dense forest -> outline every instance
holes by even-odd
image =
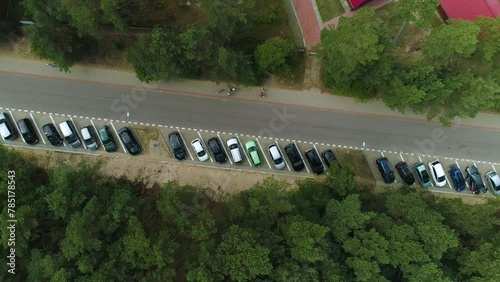
[[[32,160],[24,159],[13,149],[0,147],[1,169],[0,205],[2,212],[0,219],[3,257],[1,281],[500,281],[500,203],[496,198],[484,204],[468,205],[459,200],[439,198],[430,193],[409,187],[389,188],[381,193],[374,193],[372,189],[356,183],[351,168],[346,166],[335,168],[323,180],[304,180],[297,189],[289,189],[286,184],[270,178],[241,193],[215,196],[206,189],[167,183],[160,188],[147,189],[141,184],[122,179],[108,179],[99,174],[99,164],[81,163],[73,167],[61,165],[46,171],[34,165]],[[10,254],[7,203],[8,191],[15,192],[15,231],[15,275],[9,273],[6,254]],[[9,176],[11,170],[15,170],[15,178]]]

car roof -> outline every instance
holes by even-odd
[[[270,146],[269,149],[270,152],[273,157],[273,158],[277,158],[281,157],[281,155],[278,149],[277,150],[277,145],[274,144]]]

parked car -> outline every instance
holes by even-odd
[[[250,163],[253,166],[257,166],[261,164],[261,161],[258,148],[257,149],[256,143],[252,140],[250,140],[246,142],[245,145],[246,150],[249,157]]]
[[[377,159],[376,162],[378,168],[383,178],[385,183],[392,183],[395,181],[395,177],[394,173],[391,168],[389,161],[384,157]]]
[[[81,129],[81,136],[85,145],[86,145],[87,149],[92,150],[96,150],[98,147],[99,146],[93,129],[92,126],[86,126]]]
[[[276,169],[280,170],[284,168],[285,168],[286,165],[282,155],[279,150],[276,144],[273,144],[268,147],[268,150],[273,162]]]
[[[457,165],[456,164],[452,164],[450,167],[449,172],[450,178],[452,183],[456,190],[457,191],[463,191],[466,187],[466,183],[463,175],[461,171]]]
[[[442,164],[437,160],[428,163],[431,173],[432,177],[437,187],[441,187],[445,186],[447,182],[446,179],[444,170]]]
[[[57,130],[55,126],[51,123],[47,124],[45,124],[42,128],[43,131],[45,135],[49,141],[53,146],[60,146],[63,144],[63,140]]]
[[[413,165],[414,172],[418,179],[420,183],[420,184],[423,188],[427,188],[431,186],[432,184],[429,174],[426,169],[425,165],[421,162],[419,162]]]
[[[240,146],[237,138],[234,137],[229,139],[226,142],[232,158],[234,163],[237,164],[241,164],[243,161],[242,154],[241,156]]]
[[[317,175],[319,175],[323,173],[324,172],[324,168],[320,158],[318,154],[314,148],[311,148],[305,152],[305,156],[309,163],[313,172]]]
[[[209,155],[202,142],[200,138],[195,138],[197,139],[192,140],[191,144],[194,150],[197,155],[198,159],[203,162],[208,160],[209,159]]]
[[[171,144],[173,151],[174,157],[178,160],[183,160],[187,158],[186,149],[183,142],[182,138],[179,133],[180,132],[173,132],[169,134],[169,140]]]
[[[329,167],[333,164],[339,165],[339,162],[337,157],[333,151],[329,149],[322,152],[321,155],[326,166]]]
[[[486,177],[486,181],[490,187],[496,195],[500,195],[500,178],[498,174],[494,171],[490,171],[485,175]]]
[[[18,133],[8,114],[3,112],[0,112],[0,133],[3,138],[7,140],[13,140],[17,138],[18,137]]]
[[[211,150],[217,163],[224,163],[227,161],[227,157],[222,145],[220,141],[217,137],[214,137],[208,140],[208,146]]]
[[[467,180],[469,185],[469,189],[475,194],[486,193],[489,192],[484,184],[480,174],[477,168],[473,165],[470,165],[466,167],[467,175]]]
[[[20,133],[24,139],[26,143],[30,145],[34,145],[38,143],[38,137],[34,128],[31,121],[27,118],[23,118],[25,119],[18,120],[17,123]]]
[[[115,141],[107,125],[102,125],[98,127],[98,134],[101,141],[104,147],[107,152],[116,152],[117,150],[117,146]]]
[[[289,159],[291,164],[294,171],[300,171],[304,168],[304,164],[299,152],[295,144],[293,143],[289,143],[291,144],[286,145],[284,149]]]
[[[412,185],[415,183],[415,179],[406,162],[398,162],[395,167],[398,172],[400,176],[406,184],[411,185]]]
[[[119,137],[122,141],[128,152],[132,155],[136,155],[140,154],[142,150],[138,143],[136,139],[133,135],[131,131],[128,127],[124,127],[119,130],[118,131],[118,135]]]
[[[76,148],[80,146],[81,142],[76,129],[72,121],[71,120],[67,120],[60,123],[59,126],[61,130],[62,135],[65,139],[66,141],[71,147]]]

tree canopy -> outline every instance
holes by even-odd
[[[207,190],[170,182],[159,188],[145,189],[144,184],[101,175],[99,163],[93,165],[83,162],[73,166],[61,165],[45,170],[13,150],[0,146],[1,171],[16,170],[16,220],[16,275],[7,273],[8,264],[3,264],[0,279],[4,281],[167,281],[179,280],[194,281],[441,281],[496,281],[500,279],[498,245],[500,241],[500,201],[494,197],[483,204],[468,205],[456,199],[439,198],[421,189],[402,186],[375,193],[369,186],[357,184],[351,169],[331,169],[327,180],[306,180],[299,183],[297,189],[289,189],[287,183],[270,178],[243,192],[212,198]],[[0,223],[3,230],[7,228],[7,201],[2,201]],[[7,172],[0,175],[0,195],[7,199]],[[2,232],[1,252],[8,253],[8,232]]]

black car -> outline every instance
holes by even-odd
[[[395,176],[387,159],[388,158],[383,157],[378,159],[377,158],[376,163],[378,168],[383,178],[385,183],[393,183],[395,180]]]
[[[333,164],[339,165],[339,162],[337,157],[333,151],[329,149],[322,152],[321,155],[327,167],[329,167]]]
[[[63,144],[63,140],[58,132],[56,128],[53,124],[49,123],[50,124],[45,124],[42,128],[45,135],[49,141],[53,146],[60,146]]]
[[[406,184],[411,185],[415,183],[415,179],[406,162],[399,162],[395,166],[399,174],[403,180]]]
[[[17,138],[18,137],[18,133],[8,114],[4,113],[5,112],[0,112],[0,133],[4,139],[9,140],[13,140]]]
[[[180,132],[174,132],[169,135],[169,140],[171,144],[174,154],[175,158],[178,160],[183,160],[187,158],[186,151],[183,141],[179,133]]]
[[[309,163],[313,171],[316,175],[319,175],[323,173],[324,172],[324,168],[319,156],[315,149],[311,148],[305,152],[305,156]]]
[[[289,143],[291,144],[286,145],[284,149],[291,163],[294,170],[295,171],[300,171],[304,168],[304,164],[299,152],[295,144],[293,143]]]
[[[485,185],[477,168],[473,165],[470,165],[466,167],[467,176],[467,180],[469,184],[469,188],[474,194],[487,193],[488,191]]]
[[[141,153],[141,148],[138,144],[135,138],[129,128],[125,127],[118,130],[118,134],[128,151],[131,155],[137,155]]]
[[[24,139],[27,144],[34,145],[38,143],[38,137],[33,126],[31,122],[32,121],[27,118],[23,118],[25,119],[18,120],[17,122],[20,132]]]
[[[225,163],[227,160],[227,156],[222,146],[220,140],[216,137],[214,137],[208,140],[208,146],[212,152],[217,163]]]

